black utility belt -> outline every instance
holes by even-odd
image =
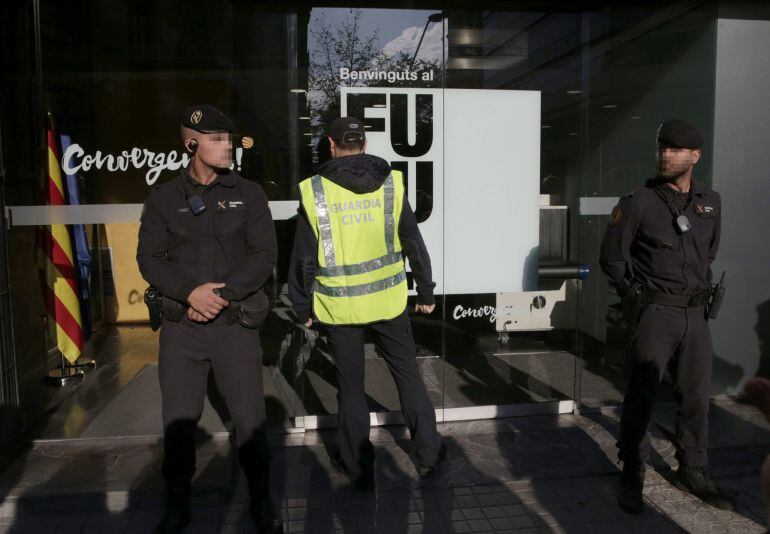
[[[260,328],[267,316],[270,310],[270,302],[264,292],[261,290],[240,301],[233,301],[223,313],[225,316],[225,324],[230,325],[238,323],[242,326],[249,328]],[[181,321],[187,313],[188,305],[170,298],[162,296],[162,302],[161,306],[162,312],[162,318],[175,322]]]
[[[697,307],[706,305],[709,301],[710,291],[705,291],[691,295],[673,295],[654,291],[650,291],[649,302],[652,304],[664,305],[683,308]]]

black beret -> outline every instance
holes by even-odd
[[[182,114],[182,118],[181,122],[182,126],[195,130],[202,133],[233,132],[233,125],[230,119],[222,112],[213,106],[206,104],[191,106],[185,109]]]
[[[345,142],[349,143],[362,142],[365,138],[365,129],[363,123],[358,119],[354,117],[340,117],[333,121],[329,129],[329,136],[337,142]]]
[[[657,133],[656,143],[671,145],[676,147],[692,149],[701,148],[703,144],[703,134],[696,126],[687,121],[679,119],[671,119],[661,124]]]

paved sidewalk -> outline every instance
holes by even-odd
[[[653,433],[655,452],[648,472],[645,493],[648,509],[640,517],[625,515],[616,505],[615,492],[619,471],[615,461],[616,409],[580,416],[546,416],[440,424],[449,448],[448,462],[432,480],[420,481],[409,456],[409,442],[403,427],[375,428],[371,434],[377,449],[376,490],[365,492],[354,490],[330,468],[327,449],[335,446],[335,431],[270,435],[274,453],[272,487],[288,532],[326,533],[575,532],[765,532],[764,503],[759,490],[759,466],[770,449],[770,427],[754,409],[724,398],[713,405],[711,425],[711,460],[714,477],[737,498],[738,508],[735,513],[719,511],[674,488],[668,480],[676,466],[673,448],[664,436],[670,429],[673,406],[659,406]],[[123,439],[73,440],[36,443],[0,476],[0,532],[92,532],[97,533],[150,532],[162,513],[163,489],[159,471],[162,447],[158,438],[127,438]],[[247,491],[225,437],[209,437],[200,443],[195,484],[193,522],[186,532],[255,532],[246,512]]]

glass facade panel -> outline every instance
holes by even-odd
[[[767,282],[763,271],[770,249],[760,230],[768,225],[762,205],[766,152],[755,141],[766,138],[768,71],[766,60],[742,35],[763,42],[769,16],[760,3],[589,4],[579,9],[540,3],[479,4],[394,2],[371,7],[227,2],[191,9],[187,4],[115,1],[74,5],[39,2],[3,6],[0,124],[10,300],[2,302],[7,334],[3,339],[2,395],[18,396],[29,421],[37,421],[53,404],[70,403],[69,415],[55,416],[39,433],[48,437],[94,436],[110,430],[103,422],[144,392],[156,391],[157,333],[151,332],[142,296],[146,287],[135,262],[139,216],[150,189],[176,176],[189,160],[179,137],[180,111],[190,104],[208,102],[227,112],[235,122],[234,168],[245,178],[259,183],[269,198],[279,244],[279,262],[267,287],[274,308],[262,332],[269,409],[275,424],[303,427],[334,425],[337,408],[335,368],[322,331],[306,332],[294,323],[286,288],[298,203],[297,185],[330,157],[326,127],[336,117],[353,114],[366,125],[368,152],[382,157],[405,176],[406,191],[430,255],[437,307],[431,315],[410,314],[421,374],[440,419],[592,409],[621,402],[625,384],[627,334],[617,324],[617,298],[599,267],[599,247],[615,203],[655,174],[655,133],[660,122],[676,116],[698,124],[706,139],[694,178],[715,187],[724,197],[723,245],[712,270],[730,272],[725,315],[711,325],[715,346],[713,394],[734,393],[754,373],[767,374]],[[52,315],[47,311],[41,277],[45,272],[44,238],[56,224],[66,225],[86,356],[98,363],[81,384],[59,390],[44,386],[42,378],[61,364]],[[387,366],[373,343],[367,342],[365,355],[367,401],[383,422],[398,420],[399,398]],[[60,165],[63,208],[55,208],[47,170],[48,130]],[[212,392],[204,419],[218,430],[216,391]],[[152,420],[124,431],[129,433],[158,432]],[[415,306],[416,283],[407,264],[411,310]]]

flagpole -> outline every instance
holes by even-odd
[[[71,383],[84,380],[85,372],[81,367],[86,367],[79,365],[73,365],[68,362],[62,353],[58,350],[60,357],[60,367],[51,371],[46,375],[44,377],[44,383],[48,385],[63,387]]]
[[[84,357],[80,357],[75,364],[70,364],[59,350],[60,360],[60,367],[49,372],[44,378],[44,382],[49,385],[62,387],[66,385],[74,382],[83,380],[87,371],[95,368],[96,364],[95,360]]]

